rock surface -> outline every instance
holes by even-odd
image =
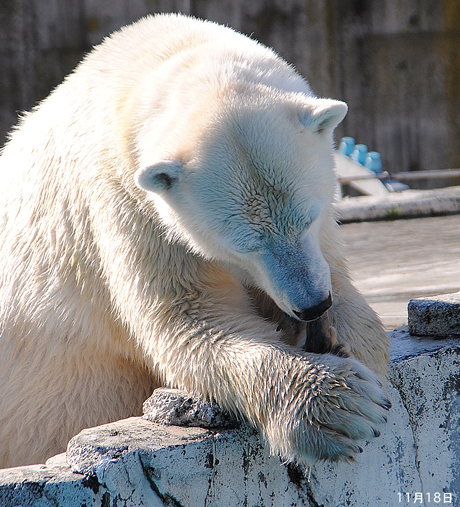
[[[209,402],[191,394],[177,389],[160,388],[155,390],[151,397],[146,400],[143,405],[144,419],[161,424],[191,427],[212,428],[234,428],[239,424],[231,414],[221,409],[216,403]]]
[[[417,336],[445,337],[448,336],[460,336],[460,292],[455,293],[431,297],[427,297],[410,300],[408,307],[408,321],[410,333]]]

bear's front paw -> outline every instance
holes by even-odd
[[[280,449],[280,455],[289,461],[294,461],[307,465],[319,460],[340,461],[338,460],[352,461],[355,455],[363,451],[356,441],[369,439],[380,436],[377,426],[387,421],[387,412],[391,408],[391,404],[382,389],[382,385],[379,380],[371,371],[355,360],[338,358],[330,355],[320,356],[324,363],[312,365],[308,360],[298,362],[288,375],[290,383],[287,387],[280,410],[272,421],[267,436],[273,449]]]

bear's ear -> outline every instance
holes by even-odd
[[[171,189],[177,181],[182,170],[182,164],[175,160],[166,160],[158,162],[153,165],[138,170],[135,175],[135,183],[140,188],[147,191],[157,193]]]
[[[328,99],[317,99],[312,106],[311,104],[307,109],[303,110],[299,113],[299,118],[302,124],[307,128],[320,133],[326,130],[332,130],[343,120],[347,113],[348,107],[346,103],[339,101]]]

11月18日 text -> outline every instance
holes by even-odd
[[[425,505],[436,504],[440,505],[449,504],[453,505],[455,494],[448,492],[436,492],[432,493],[428,492],[398,492],[398,502],[402,504],[414,504]]]

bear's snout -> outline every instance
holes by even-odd
[[[311,235],[303,239],[302,243],[286,241],[274,242],[264,254],[258,258],[261,275],[257,284],[273,299],[279,308],[292,317],[302,322],[310,322],[320,317],[332,306],[332,285],[329,265],[322,254],[317,240]]]
[[[299,320],[306,322],[315,320],[323,315],[332,305],[332,298],[330,292],[328,297],[320,303],[312,307],[299,311],[295,311],[293,312]]]

